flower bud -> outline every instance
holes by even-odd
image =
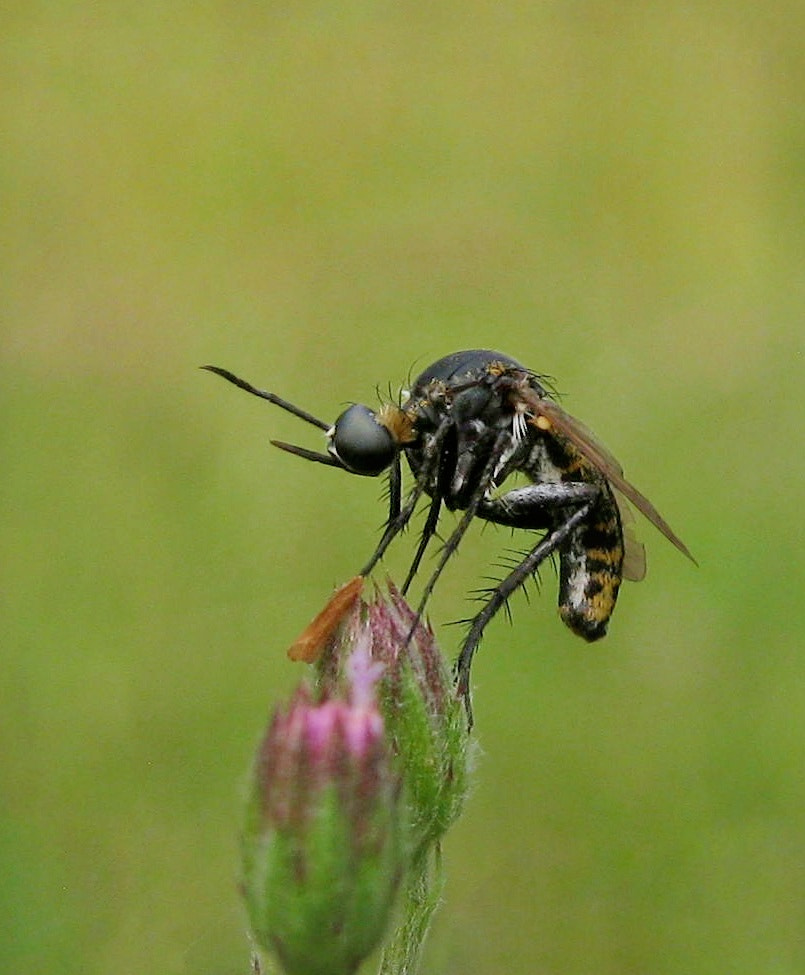
[[[464,708],[455,691],[454,683],[430,627],[419,619],[395,586],[388,582],[389,599],[377,597],[368,609],[368,622],[373,640],[373,657],[385,665],[385,676],[380,689],[382,706],[388,731],[404,764],[404,776],[413,818],[415,841],[419,849],[438,841],[460,812],[468,787],[468,732]]]
[[[258,945],[275,953],[287,975],[351,975],[378,942],[386,927],[406,862],[407,845],[400,798],[401,781],[394,769],[382,717],[375,700],[375,683],[379,675],[365,639],[359,640],[346,668],[342,693],[317,702],[306,687],[300,687],[288,706],[276,713],[259,748],[253,770],[243,838],[243,888],[252,929]]]
[[[382,666],[379,695],[388,734],[403,772],[414,850],[419,851],[438,841],[460,811],[467,788],[468,734],[464,711],[431,629],[420,620],[394,585],[389,581],[387,598],[377,589],[373,602],[356,606],[342,630],[341,640],[332,643],[317,665],[323,687],[331,689],[341,686],[344,662],[356,641],[368,638],[373,659]]]

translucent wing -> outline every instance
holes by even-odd
[[[541,397],[532,389],[521,389],[517,391],[534,414],[530,422],[543,431],[555,430],[570,441],[598,470],[620,492],[683,554],[696,564],[695,560],[687,547],[644,495],[624,478],[622,468],[610,452],[603,447],[583,424],[567,413],[553,401]]]
[[[623,579],[636,582],[642,581],[646,574],[646,560],[645,547],[638,539],[635,532],[635,522],[634,515],[625,498],[617,489],[614,494],[621,520],[624,544],[624,558],[622,568]]]

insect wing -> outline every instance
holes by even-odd
[[[646,574],[646,559],[645,548],[636,535],[634,514],[625,498],[619,491],[615,490],[614,495],[621,521],[624,545],[624,557],[621,571],[625,580],[636,582],[642,581]]]
[[[540,397],[533,393],[529,396],[527,391],[521,394],[536,415],[532,421],[540,429],[554,429],[571,441],[598,470],[616,488],[682,553],[696,564],[695,560],[687,547],[645,496],[624,478],[622,469],[616,459],[597,441],[592,433],[579,421],[568,414],[554,402]]]
[[[347,615],[357,602],[362,592],[364,577],[359,575],[355,577],[335,591],[326,605],[308,625],[300,636],[288,649],[288,656],[291,660],[312,663],[319,659],[326,648],[328,642],[335,634]]]

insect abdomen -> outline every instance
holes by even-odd
[[[559,613],[563,621],[573,632],[590,642],[605,636],[609,620],[614,610],[622,577],[624,550],[621,524],[616,504],[610,492],[606,491],[595,506],[587,522],[579,526],[560,555]]]

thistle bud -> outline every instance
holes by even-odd
[[[243,838],[243,887],[250,921],[257,944],[274,953],[288,975],[351,975],[383,935],[405,867],[407,846],[400,799],[401,779],[393,768],[383,720],[375,700],[375,683],[379,675],[365,639],[357,642],[345,670],[345,682],[341,693],[317,702],[306,686],[299,689],[287,707],[276,713],[256,754]]]
[[[378,597],[368,606],[368,623],[373,641],[373,657],[384,665],[385,675],[380,687],[381,703],[389,734],[404,765],[404,775],[413,822],[415,843],[421,849],[437,842],[460,812],[468,788],[468,730],[463,706],[455,691],[454,683],[430,627],[419,618],[393,584],[388,582],[389,599]]]
[[[389,581],[387,597],[377,589],[373,602],[356,606],[342,630],[341,639],[333,643],[318,664],[321,684],[329,689],[341,687],[344,662],[356,641],[368,639],[372,657],[382,668],[378,694],[388,734],[403,773],[414,850],[419,851],[438,841],[460,811],[467,788],[468,734],[463,708],[431,629],[420,620],[394,585]]]

